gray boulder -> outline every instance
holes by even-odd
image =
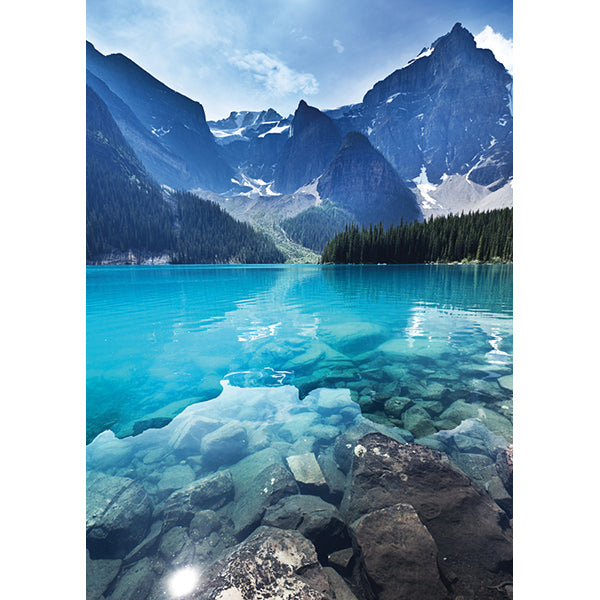
[[[267,508],[286,496],[299,493],[298,485],[289,471],[279,464],[273,464],[268,466],[255,476],[250,485],[246,487],[244,494],[236,497],[231,516],[234,524],[234,535],[239,540],[246,538],[259,524]]]
[[[324,476],[314,454],[312,453],[305,453],[298,455],[291,455],[286,458],[289,467],[301,491],[308,494],[325,495],[329,495],[329,489]]]
[[[234,487],[230,471],[220,471],[210,476],[200,479],[185,487],[172,493],[166,500],[163,507],[163,532],[176,525],[188,526],[198,511],[207,509],[216,510],[234,499]]]
[[[248,437],[246,429],[238,422],[232,421],[205,435],[202,439],[200,447],[203,458],[203,466],[210,468],[216,468],[222,465],[229,465],[236,462],[245,456],[248,452]]]
[[[318,561],[314,546],[300,532],[262,526],[253,535],[236,546],[228,553],[204,570],[196,588],[188,597],[193,600],[256,600],[260,598],[284,598],[288,600],[332,600],[334,594],[328,579]]]
[[[107,600],[147,600],[153,587],[157,577],[153,567],[153,561],[149,558],[144,558],[124,569],[119,576],[114,587]]]
[[[111,476],[99,473],[90,473],[87,478],[86,495],[86,544],[92,559],[105,558],[122,558],[144,538],[149,528],[153,509],[152,503],[143,486],[130,478]]]
[[[441,580],[437,564],[438,558],[438,550],[435,542],[411,505],[399,503],[362,516],[352,524],[351,529],[356,552],[359,556],[361,580],[378,600],[396,600],[400,598],[411,598],[411,600],[442,600],[450,597],[447,590]]]
[[[99,600],[110,584],[116,577],[121,567],[122,561],[119,559],[104,559],[92,560],[89,555],[89,551],[86,551],[86,600]]]
[[[328,555],[336,550],[347,547],[350,541],[343,519],[337,508],[316,496],[308,495],[295,495],[284,498],[266,510],[262,520],[262,525],[277,527],[284,529],[296,529],[314,544],[321,562],[325,562]]]

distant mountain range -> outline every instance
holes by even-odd
[[[512,77],[489,50],[478,48],[471,33],[457,23],[450,32],[423,49],[416,58],[369,89],[360,103],[323,111],[301,100],[294,114],[284,117],[272,109],[233,112],[225,119],[207,122],[201,104],[175,92],[121,54],[104,56],[87,42],[87,84],[104,103],[121,134],[149,176],[161,186],[190,191],[219,204],[225,210],[268,233],[289,257],[290,244],[306,246],[283,225],[309,209],[310,219],[302,219],[303,227],[310,223],[324,231],[343,227],[346,222],[390,224],[438,215],[512,206]]]

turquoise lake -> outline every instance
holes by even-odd
[[[313,265],[281,265],[203,266],[117,266],[87,267],[87,443],[108,429],[120,438],[165,426],[188,406],[218,397],[226,386],[241,388],[295,387],[301,399],[317,388],[350,390],[350,397],[374,422],[411,431],[416,439],[455,426],[439,418],[452,403],[461,401],[485,411],[495,425],[491,429],[509,439],[512,435],[512,265],[321,266]],[[389,398],[409,399],[430,412],[426,426],[404,422],[400,411],[389,405]]]

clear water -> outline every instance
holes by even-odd
[[[290,385],[298,389],[301,398],[317,387],[350,389],[352,399],[381,422],[394,425],[383,408],[386,399],[394,395],[411,398],[416,402],[442,401],[444,407],[459,399],[485,407],[512,421],[512,385],[506,385],[507,376],[512,375],[512,267],[508,265],[322,266],[310,265],[244,266],[212,266],[87,267],[87,442],[108,428],[120,438],[164,425],[190,405],[217,397],[222,391],[222,381],[242,388]]]
[[[352,458],[352,443],[370,431],[380,431],[402,442],[418,441],[442,451],[482,489],[499,489],[495,458],[512,438],[512,270],[510,266],[271,266],[89,267],[87,271],[87,568],[88,588],[95,591],[91,597],[183,597],[172,586],[184,569],[201,570],[261,525],[267,507],[278,503],[281,482],[293,475],[298,484],[296,493],[316,494],[339,508]],[[314,490],[292,466],[308,459],[326,484]],[[350,543],[339,537],[319,542],[320,559]],[[216,477],[231,484],[211,496]],[[507,500],[501,488],[498,502]]]

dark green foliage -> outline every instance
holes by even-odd
[[[451,262],[465,260],[487,262],[509,262],[513,259],[512,236],[512,226],[513,218],[512,207],[481,213],[473,213],[432,218],[423,222],[402,223],[385,230],[381,224],[367,228],[354,225],[348,226],[327,243],[321,257],[321,263],[386,263],[409,264],[435,262]]]
[[[281,225],[291,239],[307,248],[311,249],[317,252],[322,252],[328,240],[332,238],[335,234],[343,230],[346,223],[352,221],[352,217],[347,212],[333,206],[321,207],[315,207],[309,208],[295,216],[284,220]]]
[[[215,203],[201,199],[189,192],[178,192],[172,196],[177,201],[180,229],[173,257],[173,263],[273,263],[284,262],[285,258],[272,241],[263,234],[254,230],[250,225],[235,220]]]
[[[146,174],[142,166],[120,132],[105,105],[89,86],[87,90],[86,116],[86,260],[92,260],[98,255],[112,251],[124,251],[130,249],[144,249],[151,252],[160,252],[168,249],[173,243],[171,212],[163,199],[161,190]]]
[[[110,252],[159,253],[169,254],[176,263],[261,263],[284,262],[285,258],[271,240],[248,225],[235,220],[217,205],[188,193],[174,193],[171,199],[172,209],[165,199],[165,194],[147,174],[131,148],[126,142],[103,101],[88,86],[86,108],[86,261],[93,262]]]

